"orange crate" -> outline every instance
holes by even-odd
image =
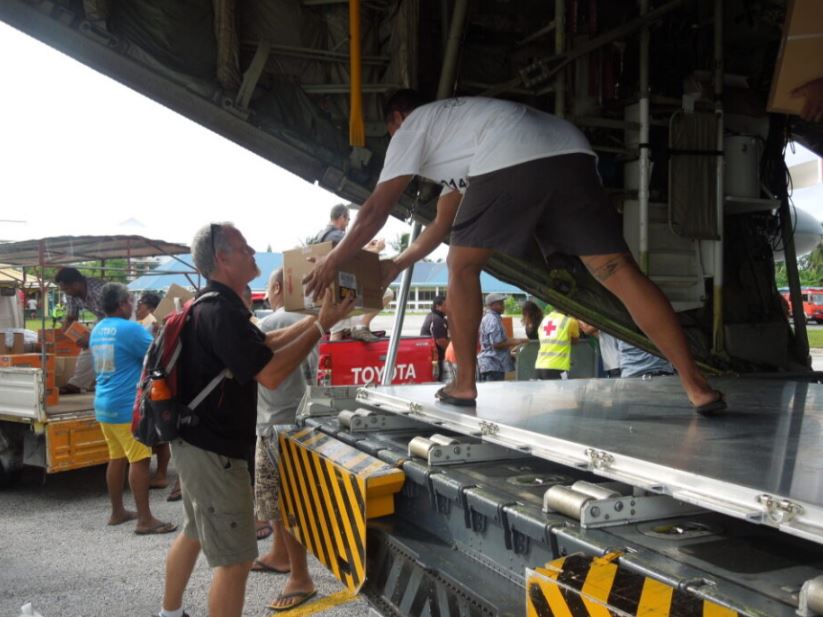
[[[73,322],[68,328],[63,331],[63,336],[75,344],[78,339],[88,336],[91,331],[86,326],[79,322]]]
[[[0,355],[0,367],[21,367],[42,368],[41,354],[37,353]],[[46,354],[46,374],[54,373],[56,360],[54,354]]]

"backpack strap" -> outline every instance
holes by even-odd
[[[211,380],[204,388],[188,405],[189,409],[193,410],[199,406],[211,393],[231,372],[227,369],[223,369],[220,373]],[[211,291],[198,296],[192,303],[192,307],[202,301],[209,299],[216,299],[220,294],[216,291]],[[179,342],[172,357],[173,360],[176,360],[182,349],[182,343]],[[173,361],[169,363],[173,366]]]
[[[219,291],[209,291],[199,296],[192,301],[192,306],[193,306],[206,299],[214,299],[220,296]]]
[[[221,383],[223,379],[227,377],[229,373],[229,369],[224,369],[214,378],[204,388],[188,405],[189,409],[193,410],[200,405],[211,392]]]
[[[182,350],[182,342],[178,339],[176,346],[164,368],[166,375],[170,374],[178,359]],[[197,304],[203,300],[216,299],[220,294],[216,291],[210,291],[194,299],[189,307],[189,311]],[[164,333],[161,333],[161,338]]]

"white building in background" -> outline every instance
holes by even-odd
[[[792,181],[792,199],[795,206],[803,209],[815,216],[818,221],[823,221],[823,160],[813,152],[798,144],[792,143],[787,151],[785,159]]]

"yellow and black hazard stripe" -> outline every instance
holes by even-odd
[[[612,553],[603,557],[573,555],[550,562],[546,567],[528,572],[526,590],[527,617],[742,617],[738,612],[685,591],[680,590],[654,579],[621,568],[616,562],[620,554]]]
[[[351,591],[357,592],[365,581],[366,524],[367,519],[393,513],[393,494],[400,490],[404,479],[403,472],[316,429],[309,428],[279,435],[281,487],[280,504],[283,522],[289,532],[311,552]]]

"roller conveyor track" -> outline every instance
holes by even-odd
[[[379,404],[381,409],[410,416],[456,432],[471,435],[553,461],[590,470],[599,475],[673,497],[718,512],[778,528],[794,535],[823,544],[823,385],[791,381],[719,379],[712,383],[725,393],[730,409],[723,417],[703,418],[694,413],[677,379],[575,380],[539,382],[501,382],[480,384],[477,409],[455,407],[436,402],[433,396],[439,385],[382,387],[362,390],[357,397],[362,404]]]

